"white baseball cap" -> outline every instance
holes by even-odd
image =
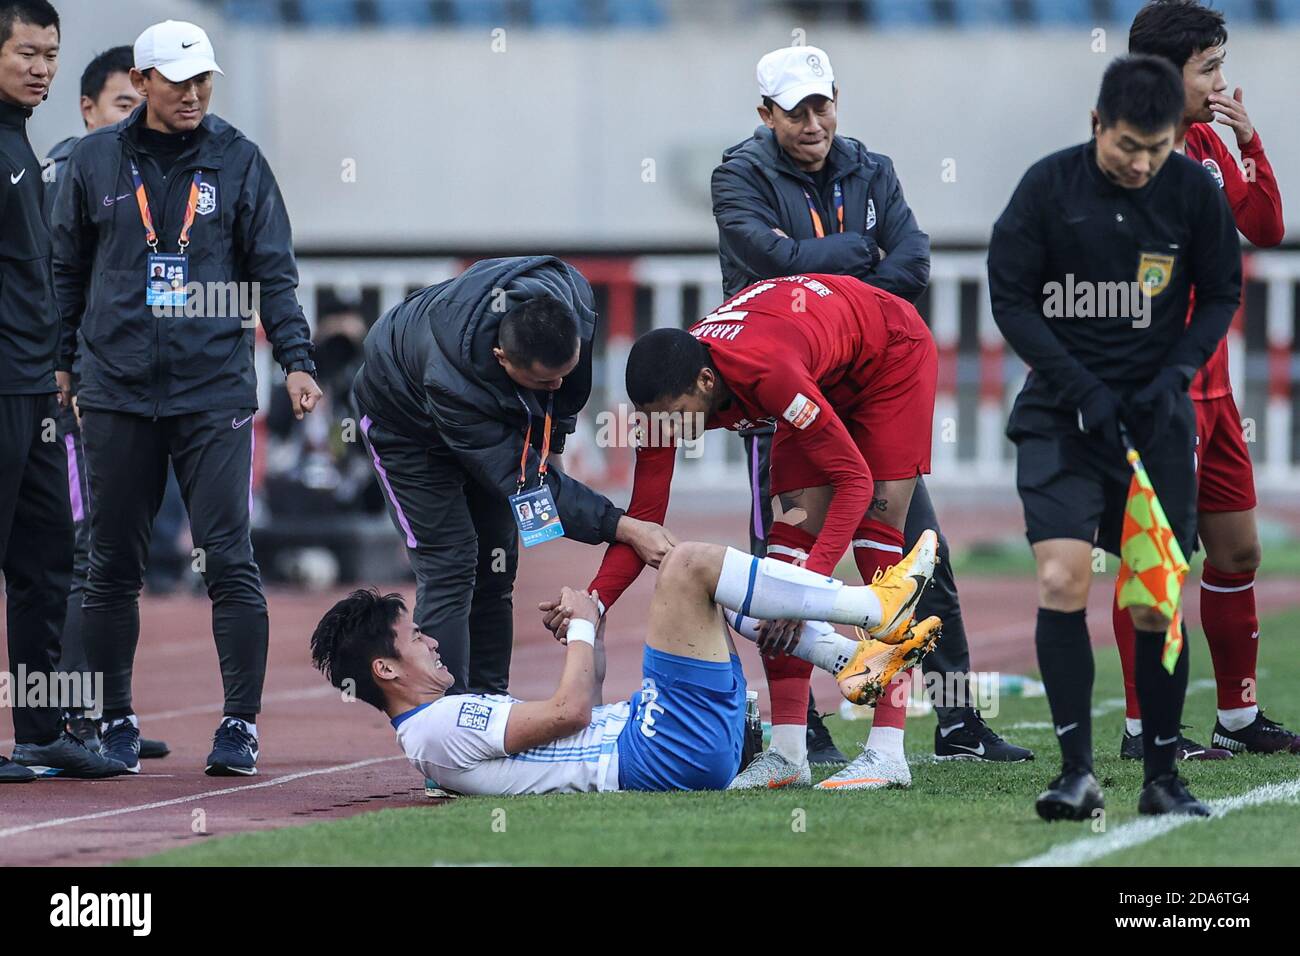
[[[171,82],[182,82],[204,72],[224,73],[215,61],[213,47],[205,31],[195,24],[183,21],[167,20],[149,27],[140,34],[134,45],[134,66],[139,71],[155,68]]]
[[[822,49],[811,46],[797,46],[775,50],[762,57],[757,65],[757,78],[761,95],[773,99],[783,110],[792,111],[801,100],[811,95],[821,95],[831,99],[834,94],[834,76],[829,58]]]

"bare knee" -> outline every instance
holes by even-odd
[[[1080,564],[1056,558],[1047,558],[1039,561],[1038,571],[1039,605],[1050,610],[1071,611],[1082,609],[1086,604],[1088,591],[1091,581],[1091,567],[1086,563]]]
[[[669,551],[661,562],[658,570],[657,587],[680,587],[685,583],[693,581],[697,582],[703,579],[702,571],[709,565],[718,563],[715,553],[719,547],[699,542],[683,542],[676,545]]]
[[[1230,542],[1212,549],[1207,545],[1206,555],[1207,563],[1219,571],[1232,574],[1254,573],[1259,567],[1262,560],[1262,551],[1258,537],[1247,540]]]

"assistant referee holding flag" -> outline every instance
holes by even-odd
[[[1195,162],[1172,152],[1184,101],[1182,80],[1167,60],[1142,56],[1117,59],[1106,70],[1092,118],[1094,139],[1044,158],[1029,169],[993,230],[988,262],[992,307],[997,326],[1031,370],[1012,410],[1006,434],[1017,444],[1017,484],[1036,561],[1039,593],[1036,639],[1038,658],[1063,759],[1063,771],[1037,800],[1037,813],[1045,819],[1084,819],[1103,806],[1102,793],[1092,772],[1091,703],[1094,667],[1085,615],[1094,544],[1118,554],[1129,477],[1121,430],[1126,425],[1184,553],[1192,554],[1196,536],[1196,416],[1187,393],[1190,382],[1227,332],[1241,292],[1240,248],[1231,211],[1211,177]],[[1187,641],[1171,675],[1160,663],[1168,620],[1151,607],[1130,608],[1136,632],[1136,676],[1144,723],[1145,783],[1138,802],[1140,813],[1209,813],[1187,790],[1174,768],[1188,669]],[[1195,286],[1195,310],[1187,319],[1188,301]]]
[[[84,639],[91,670],[104,672],[103,751],[138,772],[139,730],[131,699],[132,666],[139,633],[138,601],[152,523],[161,502],[169,463],[175,470],[190,518],[196,554],[213,605],[212,622],[225,690],[224,712],[205,766],[208,775],[253,775],[258,754],[256,719],[266,670],[269,616],[250,539],[251,478],[256,390],[254,313],[259,315],[300,419],[318,400],[308,327],[296,297],[297,276],[288,214],[268,164],[258,148],[227,122],[206,113],[218,67],[207,34],[194,24],[168,20],[147,29],[136,39],[131,81],[146,101],[124,121],[89,133],[73,150],[54,212],[55,284],[64,331],[59,368],[69,371],[81,345],[79,404],[92,499],[90,568],[83,608]],[[167,280],[161,289],[151,279],[160,269]]]

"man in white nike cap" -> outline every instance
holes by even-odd
[[[104,673],[102,745],[104,754],[139,772],[140,734],[130,691],[139,626],[138,603],[151,528],[163,496],[169,466],[176,473],[213,610],[212,624],[225,691],[223,715],[204,769],[210,775],[252,775],[259,755],[257,726],[269,644],[267,607],[250,540],[253,417],[257,404],[254,340],[258,318],[285,377],[296,418],[313,409],[319,397],[308,327],[296,297],[297,273],[288,214],[270,168],[257,146],[231,125],[208,111],[214,75],[221,72],[204,29],[171,19],[147,28],[135,42],[130,80],[145,102],[125,120],[89,133],[73,149],[53,212],[55,293],[63,329],[56,369],[61,390],[69,388],[72,363],[81,352],[78,404],[90,482],[92,554],[82,605],[84,644],[91,671]],[[151,278],[160,273],[168,279],[162,289]]]

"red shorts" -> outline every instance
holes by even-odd
[[[1198,511],[1215,513],[1245,511],[1256,507],[1253,467],[1245,443],[1241,418],[1233,396],[1229,394],[1219,398],[1194,400],[1198,426],[1197,461],[1198,483]]]
[[[872,371],[871,378],[849,402],[831,403],[876,480],[900,480],[930,473],[933,419],[937,380],[937,352],[932,336],[915,338],[901,338],[890,344],[883,359]],[[799,452],[800,432],[780,422],[771,446],[770,493],[776,494],[829,484],[829,480]]]

